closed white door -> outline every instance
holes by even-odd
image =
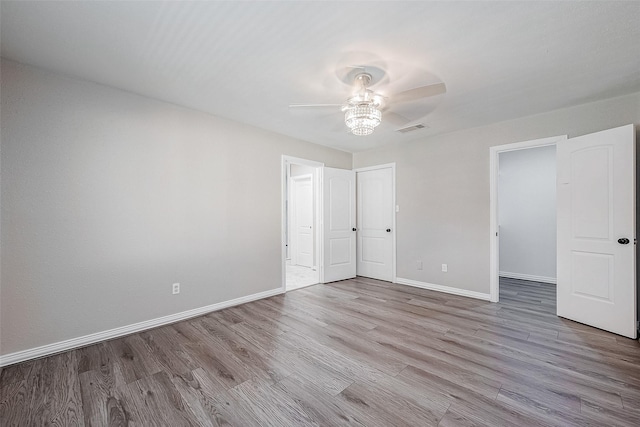
[[[292,178],[292,207],[293,213],[292,224],[294,229],[293,236],[293,263],[297,265],[308,267],[312,267],[314,261],[313,250],[314,246],[313,237],[313,187],[311,174]]]
[[[324,274],[323,279],[324,283],[352,278],[356,276],[356,237],[355,226],[356,222],[355,179],[355,172],[348,170],[329,168],[323,168],[323,207],[324,227],[323,246]]]
[[[636,338],[635,223],[635,133],[633,124],[613,129],[570,139],[557,145],[557,212],[558,242],[557,315],[631,338]]]
[[[378,169],[357,171],[357,275],[388,281],[393,281],[393,258],[394,220],[395,210],[393,196],[393,170],[390,166]]]

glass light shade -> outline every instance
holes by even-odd
[[[363,136],[369,135],[373,132],[374,128],[380,124],[381,120],[381,112],[372,104],[360,104],[350,107],[345,114],[345,123],[354,135]]]

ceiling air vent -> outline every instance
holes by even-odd
[[[415,125],[409,126],[399,129],[396,130],[397,132],[404,133],[415,131],[421,129],[427,128],[429,127],[421,123]]]

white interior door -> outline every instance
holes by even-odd
[[[557,145],[557,202],[558,254],[557,315],[631,338],[636,338],[635,223],[635,133],[633,124],[622,127],[570,139]]]
[[[393,167],[384,167],[383,168],[361,171],[357,171],[357,275],[388,281],[393,281],[393,257],[394,221],[395,209],[393,197]]]
[[[311,174],[292,178],[292,206],[293,216],[292,221],[293,229],[293,251],[294,255],[293,264],[309,267],[313,267],[313,250],[314,246],[313,237],[313,187]]]
[[[356,222],[355,177],[355,171],[330,168],[324,167],[323,172],[323,205],[324,229],[323,244],[324,274],[323,279],[324,283],[356,277],[356,237],[355,226]]]

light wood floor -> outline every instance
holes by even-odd
[[[0,419],[3,426],[90,425],[182,426],[187,425],[282,426],[322,425],[407,426],[611,426],[640,426],[640,345],[634,341],[555,317],[554,286],[510,279],[501,281],[501,302],[496,304],[360,278],[327,285],[317,285],[112,341],[5,368],[1,373]]]

